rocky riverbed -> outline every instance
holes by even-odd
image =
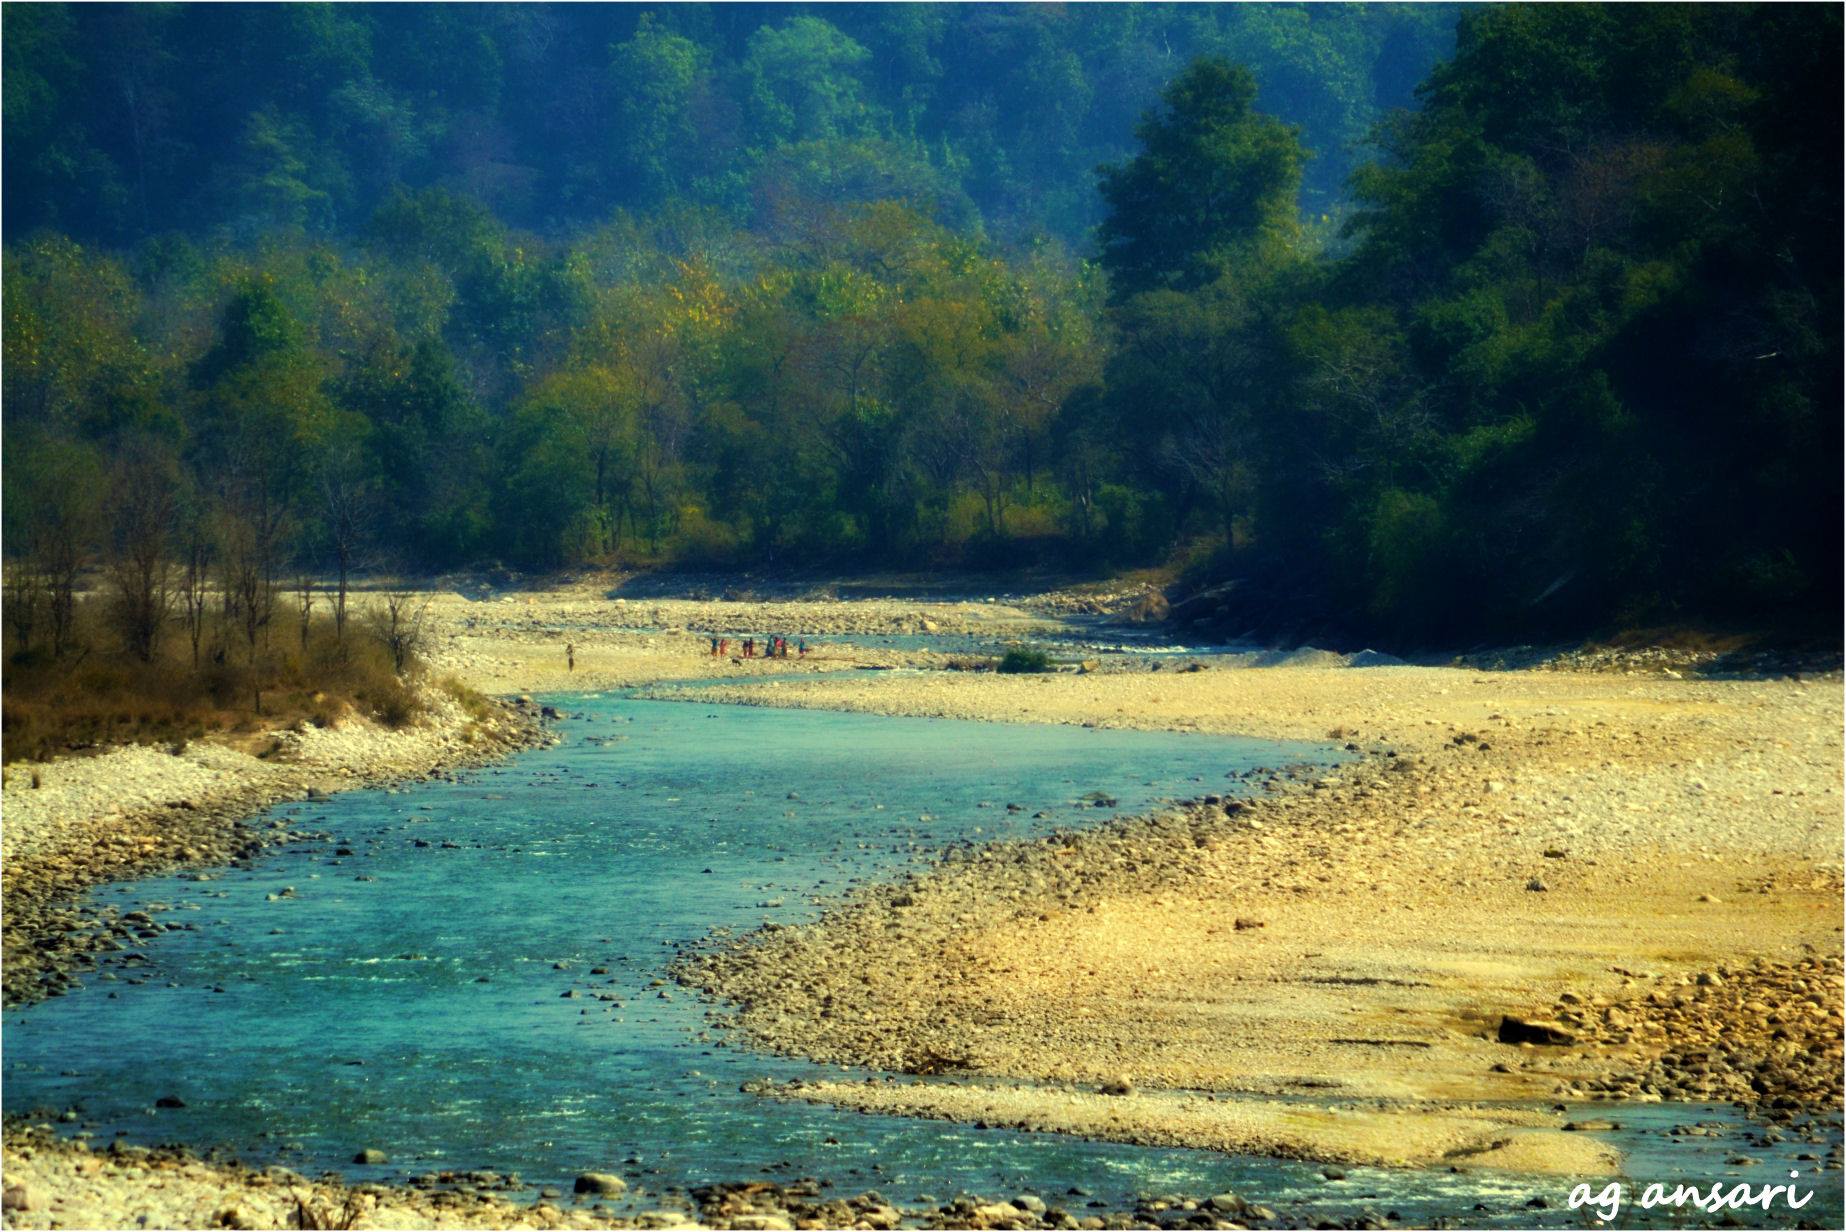
[[[1231,733],[1328,742],[1353,759],[1338,770],[1205,785],[1190,806],[1035,842],[959,849],[929,874],[841,899],[820,922],[714,944],[680,970],[759,1045],[802,1056],[887,1067],[906,1081],[811,1083],[765,1095],[1114,1138],[1347,1161],[1598,1174],[1615,1165],[1573,1106],[1703,1098],[1731,1101],[1797,1142],[1840,1113],[1841,703],[1837,673],[1814,679],[1695,680],[1679,658],[1550,656],[1539,671],[1394,666],[1382,655],[1256,654],[1179,662],[1113,655],[1079,673],[1037,677],[937,671],[951,656],[823,643],[828,635],[947,632],[1029,636],[1070,613],[1118,612],[1145,592],[987,601],[629,598],[588,583],[552,593],[432,595],[430,653],[438,672],[501,695],[640,684],[684,700]],[[120,955],[175,924],[154,911],[114,916],[71,907],[85,886],[179,866],[209,872],[291,834],[246,820],[266,804],[359,783],[424,776],[543,738],[530,699],[478,715],[443,703],[416,729],[277,732],[259,747],[199,741],[185,750],[135,749],[6,771],[6,985],[8,1001],[58,992],[102,952]],[[467,1175],[418,1190],[286,1178],[176,1153],[98,1152],[16,1123],[6,1129],[7,1225],[473,1226],[890,1226],[892,1207],[874,1194],[847,1200],[797,1186],[708,1186],[669,1211],[597,1210],[594,1199],[556,1196],[518,1202]],[[1270,1221],[1228,1197],[1170,1195],[1121,1212],[1021,1195],[897,1211],[908,1226],[1226,1226]],[[811,660],[709,659],[710,632],[806,634],[823,645]],[[715,674],[728,683],[695,689],[661,683]],[[1837,1168],[1838,1148],[1815,1148],[1817,1166]]]
[[[761,933],[715,949],[683,967],[683,978],[720,997],[719,1015],[771,1049],[924,1076],[913,1084],[833,1083],[781,1095],[1149,1142],[1412,1164],[1442,1161],[1459,1148],[1475,1166],[1496,1160],[1455,1137],[1448,1116],[1504,1101],[1723,1098],[1783,1119],[1840,1114],[1839,685],[1381,667],[1031,677],[955,676],[726,686],[696,691],[707,699],[973,717],[1234,731],[1341,742],[1358,762],[1307,782],[1265,779],[1251,799],[1201,797],[1192,807],[1103,829],[963,853],[914,883],[865,889],[812,926]],[[1561,1114],[1548,1134],[1482,1133],[1515,1169],[1586,1170]],[[1288,1098],[1287,1108],[1212,1105],[1212,1093]],[[1506,1018],[1556,1026],[1534,1042],[1501,1038]]]
[[[1305,1221],[1230,1192],[1207,1195],[1146,1195],[1131,1208],[1111,1208],[1078,1189],[1046,1196],[1025,1192],[1001,1196],[960,1195],[937,1204],[895,1204],[876,1191],[843,1196],[822,1180],[724,1182],[700,1185],[651,1206],[618,1205],[622,1182],[602,1174],[587,1174],[571,1187],[518,1195],[519,1177],[486,1173],[442,1173],[416,1178],[411,1185],[347,1184],[333,1176],[311,1178],[279,1166],[255,1168],[174,1148],[139,1148],[118,1144],[94,1152],[83,1142],[60,1139],[47,1128],[13,1121],[6,1130],[5,1226],[13,1228],[117,1227],[273,1229],[298,1228],[535,1228],[737,1229],[741,1232],[792,1232],[796,1229],[1116,1229],[1156,1227],[1174,1229],[1294,1228]],[[1379,1211],[1339,1220],[1315,1219],[1320,1228],[1383,1228],[1392,1226]]]

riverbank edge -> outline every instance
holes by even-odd
[[[140,1147],[117,1141],[93,1151],[85,1140],[60,1136],[53,1128],[9,1112],[4,1123],[6,1166],[5,1227],[59,1226],[131,1227],[153,1201],[164,1201],[165,1208],[143,1226],[202,1228],[321,1228],[368,1227],[486,1228],[622,1226],[599,1210],[576,1212],[567,1221],[549,1203],[523,1207],[495,1193],[462,1186],[422,1189],[406,1184],[349,1183],[331,1172],[315,1180],[277,1165],[259,1168],[220,1156],[213,1150],[174,1144]],[[53,1212],[48,1198],[69,1199],[81,1190],[90,1203],[73,1226],[68,1206]]]
[[[1137,1116],[1144,1105],[1213,1095],[1179,1090],[1140,1091],[1126,1075],[1086,1086],[1054,1082],[1049,1089],[1065,1115],[1048,1117],[1001,1074],[987,1074],[958,1055],[952,1044],[898,1039],[888,1056],[832,1047],[803,1036],[800,1017],[775,996],[800,970],[801,942],[873,917],[875,931],[914,929],[953,918],[957,929],[978,930],[1041,917],[1047,912],[1081,912],[1120,887],[1107,882],[1121,849],[1133,852],[1135,893],[1152,895],[1185,879],[1188,853],[1262,827],[1266,810],[1313,798],[1330,784],[1359,782],[1376,791],[1417,766],[1420,759],[1387,746],[1327,745],[1346,760],[1258,766],[1247,773],[1251,794],[1204,794],[1154,810],[1032,837],[955,845],[933,867],[872,881],[844,892],[814,921],[792,926],[767,924],[738,936],[714,936],[670,965],[668,976],[706,1000],[713,1025],[739,1032],[753,1046],[784,1058],[885,1071],[899,1078],[753,1084],[752,1092],[764,1098],[830,1105],[864,1112],[989,1125],[1149,1147],[1179,1147],[1338,1165],[1425,1169],[1465,1161],[1470,1168],[1536,1175],[1608,1176],[1619,1172],[1621,1153],[1587,1134],[1561,1132],[1570,1119],[1549,1100],[1446,1101],[1396,1111],[1404,1126],[1389,1150],[1331,1143],[1300,1127],[1303,1112],[1346,1117],[1370,1111],[1360,1103],[1274,1105],[1247,1122],[1216,1128],[1216,1142],[1162,1123],[1165,1116]],[[697,685],[641,693],[655,700],[696,701]],[[985,870],[1015,864],[1023,871],[996,892]],[[939,1089],[926,1080],[940,1074],[958,1074],[973,1081]],[[1051,887],[1012,893],[1043,876]]]
[[[1213,1141],[1133,1115],[1142,1095],[1125,1078],[1101,1080],[1100,1095],[1120,1111],[1084,1117],[1047,1115],[1043,1103],[967,1100],[965,1085],[946,1092],[926,1080],[937,1073],[1006,1080],[1030,1077],[963,1061],[967,1039],[952,1031],[880,1031],[876,1046],[843,1046],[822,1020],[842,1015],[832,995],[812,1005],[790,992],[827,969],[826,957],[802,952],[804,940],[817,937],[878,938],[924,955],[945,924],[970,933],[1084,909],[1126,855],[1131,893],[1148,897],[1184,879],[1188,850],[1223,843],[1283,819],[1280,810],[1330,808],[1354,790],[1380,808],[1395,798],[1408,811],[1424,774],[1486,742],[1443,744],[1344,746],[1353,755],[1332,777],[1283,775],[1249,798],[1202,796],[1158,812],[1045,836],[984,844],[930,869],[858,886],[835,899],[817,920],[794,926],[767,925],[740,936],[716,936],[675,963],[672,976],[712,1004],[711,1021],[778,1055],[825,1064],[885,1070],[912,1078],[763,1086],[760,1095],[872,1112],[987,1124],[1149,1146],[1184,1146],[1334,1163],[1431,1168],[1467,1155],[1468,1166],[1524,1173],[1608,1173],[1620,1163],[1582,1150],[1592,1135],[1553,1133],[1550,1158],[1534,1138],[1509,1152],[1489,1133],[1485,1150],[1451,1144],[1420,1156],[1399,1138],[1384,1152],[1335,1148],[1302,1133],[1273,1134],[1265,1124],[1213,1132]],[[1838,1118],[1842,1106],[1840,1086],[1766,1065],[1754,1070],[1720,1056],[1703,1072],[1700,1057],[1653,1061],[1650,1077],[1695,1087],[1710,1097],[1736,1101],[1746,1118],[1765,1123]],[[743,684],[657,686],[637,694],[655,700],[834,709],[827,701],[781,695]],[[1633,1068],[1607,1057],[1585,1084],[1615,1114],[1640,1080]],[[1576,1016],[1567,1002],[1505,1007],[1517,1017],[1546,1021]],[[1751,986],[1776,994],[1778,981],[1801,974],[1786,964],[1760,964]],[[1638,997],[1620,1007],[1636,1017],[1670,1020],[1674,1011]],[[1434,1110],[1477,1112],[1507,1101],[1491,1095],[1479,1101],[1445,1101]],[[1054,1083],[1065,1102],[1094,1101],[1099,1088]],[[981,869],[1016,862],[1028,870],[995,886]],[[1560,1108],[1555,1097],[1530,1093],[1517,1102],[1532,1109]],[[1300,740],[1300,733],[1266,733],[1259,727],[1242,733],[1253,738]],[[930,713],[871,704],[850,709],[886,714]],[[1010,715],[953,714],[942,717],[1032,722]],[[1699,985],[1724,983],[1715,973],[1687,972]],[[1825,1037],[1830,1023],[1803,1023]],[[1359,1106],[1335,1104],[1328,1111],[1358,1111]]]
[[[330,752],[279,762],[234,752],[219,759],[226,780],[158,807],[119,809],[59,819],[65,834],[47,850],[18,855],[6,862],[0,902],[4,902],[4,1006],[9,1009],[63,993],[104,954],[123,952],[157,930],[149,919],[84,900],[86,892],[99,885],[188,871],[200,874],[253,859],[268,847],[294,840],[294,831],[282,825],[260,830],[253,822],[264,810],[289,801],[325,799],[341,791],[380,787],[498,762],[515,753],[551,742],[545,712],[527,699],[477,698],[465,706],[427,684],[425,694],[438,702],[411,735],[350,727]],[[42,766],[8,767],[10,784],[73,761],[67,759]],[[355,736],[373,746],[355,768],[351,751]],[[139,751],[125,745],[107,752]]]
[[[1024,1190],[1004,1199],[961,1194],[937,1205],[895,1204],[876,1191],[832,1197],[833,1184],[820,1180],[717,1182],[659,1195],[659,1205],[617,1212],[603,1202],[624,1193],[618,1179],[592,1173],[606,1189],[579,1185],[571,1196],[549,1188],[524,1205],[507,1195],[519,1178],[491,1173],[448,1171],[421,1178],[421,1183],[348,1183],[334,1172],[312,1179],[277,1165],[259,1168],[182,1146],[137,1147],[116,1143],[100,1151],[9,1114],[4,1126],[7,1156],[5,1228],[98,1227],[253,1228],[562,1228],[733,1229],[742,1232],[791,1232],[795,1229],[1058,1229],[1070,1232],[1167,1227],[1192,1229],[1374,1227],[1363,1212],[1335,1222],[1318,1213],[1272,1209],[1230,1192],[1195,1197],[1173,1194],[1139,1197],[1131,1209],[1100,1209],[1081,1189],[1043,1196]],[[54,1213],[45,1199],[54,1192],[67,1201]],[[80,1193],[89,1206],[73,1212],[67,1200]]]

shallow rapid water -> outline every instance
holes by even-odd
[[[842,1194],[874,1188],[901,1203],[1032,1190],[1078,1209],[1090,1201],[1120,1208],[1139,1192],[1241,1193],[1299,1216],[1394,1210],[1413,1222],[1444,1214],[1472,1223],[1533,1222],[1535,1193],[1561,1208],[1566,1189],[1507,1178],[1351,1169],[1337,1182],[1308,1165],[878,1117],[766,1101],[738,1090],[748,1078],[814,1076],[818,1067],[765,1056],[706,1037],[703,1005],[677,986],[657,983],[675,948],[721,927],[811,918],[814,898],[927,859],[946,846],[1093,823],[1109,815],[1082,798],[1103,791],[1132,813],[1167,799],[1235,788],[1228,776],[1251,767],[1338,756],[1321,747],[1213,737],[649,702],[595,695],[561,698],[563,744],[448,781],[280,807],[272,815],[329,838],[295,844],[207,882],[167,878],[102,889],[97,896],[124,908],[166,903],[157,920],[192,926],[165,933],[73,994],[5,1015],[4,1078],[7,1110],[76,1108],[95,1137],[228,1146],[250,1160],[378,1180],[447,1168],[518,1171],[529,1186],[562,1185],[584,1169],[626,1174],[641,1205],[669,1190],[721,1179],[824,1177]],[[387,1150],[389,1165],[359,1168],[348,1161],[365,1146]],[[154,1109],[163,1095],[182,1096],[185,1109]]]

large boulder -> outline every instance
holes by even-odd
[[[1561,1024],[1551,1021],[1525,1019],[1508,1015],[1502,1017],[1498,1031],[1499,1042],[1509,1044],[1568,1045],[1575,1043],[1576,1035]]]
[[[612,1174],[596,1172],[586,1172],[578,1176],[574,1183],[574,1192],[578,1194],[593,1194],[607,1196],[620,1195],[626,1191],[627,1185],[623,1179]]]

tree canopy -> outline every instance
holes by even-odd
[[[1302,127],[1316,156],[1306,174],[1308,208],[1331,209],[1376,117],[1409,101],[1412,86],[1452,44],[1456,5],[1110,6],[871,4],[581,5],[49,4],[9,7],[3,21],[9,230],[51,226],[83,242],[130,243],[171,230],[252,237],[290,226],[323,238],[353,235],[394,191],[441,187],[475,199],[508,224],[549,234],[671,201],[721,208],[735,224],[761,225],[794,194],[904,196],[942,221],[975,222],[1005,241],[1047,234],[1077,246],[1102,215],[1091,170],[1129,152],[1136,116],[1194,55],[1221,55],[1250,66],[1261,83],[1258,104]]]
[[[1822,7],[1504,5],[1466,11],[1429,7],[1143,6],[32,6],[6,7],[5,465],[8,556],[50,588],[108,559],[171,504],[165,550],[261,588],[291,569],[612,564],[997,566],[1042,561],[1095,570],[1191,559],[1208,580],[1236,579],[1218,619],[1232,631],[1309,632],[1413,646],[1687,618],[1750,622],[1830,609],[1840,585],[1840,14]],[[103,474],[149,499],[104,503]]]

